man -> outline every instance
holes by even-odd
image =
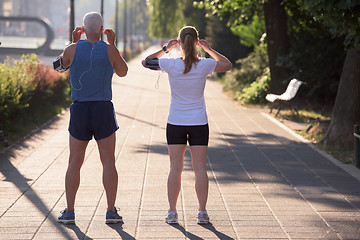
[[[97,143],[103,168],[103,184],[106,192],[107,202],[106,223],[113,223],[122,222],[122,218],[117,212],[115,205],[118,177],[115,165],[115,131],[119,128],[116,122],[114,108],[111,101],[112,97],[111,83],[114,70],[118,76],[123,77],[127,74],[128,67],[124,60],[120,55],[118,50],[114,44],[115,38],[115,34],[111,29],[106,29],[103,33],[107,35],[108,44],[99,40],[103,31],[102,18],[99,13],[91,12],[84,15],[82,27],[76,27],[72,34],[73,36],[73,43],[66,47],[61,57],[61,62],[64,69],[70,67],[71,89],[71,96],[73,103],[70,108],[69,139],[70,150],[69,163],[65,179],[65,183],[67,206],[58,219],[58,222],[66,224],[75,224],[75,219],[74,206],[76,194],[80,183],[80,169],[84,160],[85,151],[89,141],[94,137]],[[86,35],[85,40],[80,40],[82,33]]]

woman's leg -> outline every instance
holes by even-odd
[[[70,154],[69,159],[69,163],[65,178],[65,184],[67,204],[67,211],[74,211],[74,206],[76,194],[79,187],[80,181],[80,170],[84,160],[85,152],[88,142],[89,141],[81,141],[76,139],[70,135],[69,142]]]
[[[207,146],[201,146],[203,145],[199,146],[190,146],[190,150],[192,158],[192,165],[195,175],[195,189],[197,194],[199,205],[199,211],[204,211],[206,210],[206,206],[208,195],[208,177],[207,175],[206,166]]]
[[[186,145],[178,144],[171,145],[173,144],[169,145],[168,144],[168,148],[170,159],[170,170],[168,178],[167,186],[168,194],[168,199],[170,207],[169,211],[176,211],[176,205],[178,197],[181,187],[181,174],[183,169],[184,163],[184,156],[186,148]]]
[[[106,138],[97,141],[100,157],[103,167],[103,183],[105,190],[107,198],[107,206],[108,204],[107,211],[114,211],[114,207],[116,199],[117,190],[118,182],[118,176],[117,171],[115,165],[115,158],[114,154],[115,150],[115,144],[116,140],[115,133]]]

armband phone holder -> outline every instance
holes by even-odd
[[[156,59],[145,59],[145,63],[146,67],[152,70],[160,70],[159,63],[159,59],[155,58]]]
[[[61,58],[60,56],[56,58],[53,62],[53,67],[55,71],[62,72],[66,71],[69,67],[68,67],[65,69],[64,70],[62,63]]]

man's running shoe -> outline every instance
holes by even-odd
[[[202,225],[203,224],[208,224],[209,222],[209,217],[206,211],[200,211],[198,212],[197,223]]]
[[[67,211],[66,209],[62,211],[61,212],[61,216],[58,217],[58,221],[59,223],[68,224],[75,224],[75,215],[74,211]]]
[[[107,211],[106,214],[106,224],[109,224],[120,223],[118,222],[123,223],[122,215],[121,217],[117,212],[118,209],[115,206],[115,211]]]
[[[167,217],[165,218],[165,222],[169,224],[178,224],[178,216],[176,212],[174,211],[169,212],[167,213]]]

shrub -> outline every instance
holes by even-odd
[[[256,48],[252,53],[250,53],[248,57],[238,60],[236,63],[238,67],[234,67],[231,71],[227,72],[221,79],[223,83],[223,87],[224,91],[232,91],[236,98],[243,94],[243,89],[249,87],[251,83],[255,82],[258,77],[263,75],[265,70],[268,66],[268,58],[265,43]]]
[[[58,110],[59,105],[69,104],[69,97],[70,85],[65,74],[58,73],[48,66],[41,64],[35,54],[30,54],[21,56],[21,59],[16,61],[9,58],[0,64],[0,88],[1,92],[0,99],[0,129],[4,131],[6,136],[12,134],[24,125],[31,124],[35,121],[35,124],[40,124],[38,119],[45,120],[40,116],[48,115],[49,111],[54,114],[53,108]]]
[[[250,86],[243,89],[242,89],[241,93],[236,96],[237,99],[241,101],[241,103],[246,104],[255,104],[264,103],[265,101],[265,97],[268,92],[270,85],[270,79],[271,81],[270,74],[270,69],[266,68],[261,76],[257,77],[256,81],[250,84]]]
[[[38,64],[33,62],[33,58],[29,56],[23,56],[19,61],[15,62],[8,57],[4,64],[0,64],[0,87],[1,91],[0,100],[0,124],[4,121],[11,120],[11,116],[16,112],[20,110],[29,106],[28,102],[31,97],[31,94],[35,87],[31,83],[32,75],[27,73],[27,71],[31,65]]]

